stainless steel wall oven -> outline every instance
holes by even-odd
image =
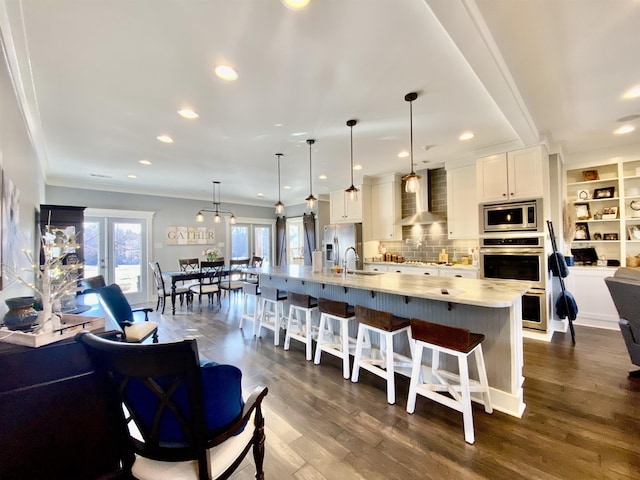
[[[481,239],[482,246],[480,250],[480,277],[486,279],[509,279],[530,281],[533,287],[523,296],[522,307],[523,327],[547,331],[548,318],[546,292],[548,275],[547,270],[547,260],[542,235],[534,237],[490,237]]]

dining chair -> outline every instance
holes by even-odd
[[[106,400],[111,423],[118,438],[124,473],[139,480],[213,479],[228,478],[252,449],[256,468],[255,479],[264,479],[263,469],[265,436],[262,402],[268,392],[267,386],[257,386],[244,400],[241,382],[243,373],[235,366],[200,361],[195,338],[171,343],[139,345],[125,344],[105,339],[84,330],[75,339],[85,347],[97,375],[100,392]]]
[[[98,297],[99,301],[106,313],[118,323],[122,329],[125,342],[142,342],[152,336],[154,344],[158,342],[158,323],[149,320],[148,314],[154,310],[150,308],[141,308],[133,309],[121,289],[119,285],[114,283],[114,284],[104,286],[84,291],[87,293],[95,293]],[[144,321],[136,321],[137,314],[144,314]]]
[[[200,262],[200,270],[201,276],[198,283],[190,287],[191,295],[198,295],[200,304],[203,295],[207,295],[209,299],[209,304],[213,304],[213,298],[214,294],[217,295],[217,302],[219,306],[221,303],[220,295],[221,297],[220,285],[223,269],[224,271],[224,260],[211,261],[213,262],[205,261]]]
[[[180,272],[192,273],[200,272],[200,260],[197,258],[184,258],[178,260]],[[187,298],[188,302],[192,301],[191,287],[199,284],[198,280],[183,281],[180,285],[190,290],[188,291]]]
[[[165,304],[166,297],[171,297],[172,292],[171,290],[171,286],[167,286],[160,266],[158,262],[149,262],[149,265],[152,271],[157,294],[157,299],[156,310],[162,307],[161,313],[164,314]],[[175,292],[177,297],[179,295],[181,304],[182,304],[185,296],[189,294],[189,289],[182,286],[176,286]]]
[[[220,289],[227,292],[237,292],[242,290],[246,277],[246,271],[249,265],[249,258],[243,259],[231,259],[229,262],[229,268],[223,281],[221,282]]]
[[[262,266],[263,262],[263,258],[258,256],[253,256],[249,264],[249,267],[254,268],[259,268]],[[256,285],[259,281],[259,278],[257,274],[253,273],[249,273],[246,277],[245,281],[251,283],[256,283]]]

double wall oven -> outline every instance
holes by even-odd
[[[480,239],[481,245],[479,258],[480,278],[491,279],[507,279],[522,280],[531,282],[531,289],[523,296],[522,309],[523,327],[546,331],[548,326],[547,291],[547,256],[545,252],[545,237],[541,222],[538,217],[541,200],[529,201],[526,206],[521,203],[516,206],[517,212],[523,211],[524,217],[534,221],[522,222],[522,216],[518,221],[520,228],[515,231],[508,228],[497,229],[494,221],[491,225],[486,225]],[[503,212],[509,210],[510,204],[490,205],[490,209],[496,208]],[[486,221],[487,205],[480,207]],[[529,223],[527,227],[522,224]]]

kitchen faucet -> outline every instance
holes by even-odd
[[[343,258],[343,268],[342,275],[343,273],[343,278],[346,278],[347,272],[347,255],[350,250],[354,251],[356,263],[358,262],[359,258],[358,254],[354,246],[349,246],[345,251]]]

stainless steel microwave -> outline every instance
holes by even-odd
[[[483,204],[480,206],[481,222],[483,233],[518,232],[544,232],[544,227],[542,205],[542,199],[536,199],[525,201],[494,204]]]

